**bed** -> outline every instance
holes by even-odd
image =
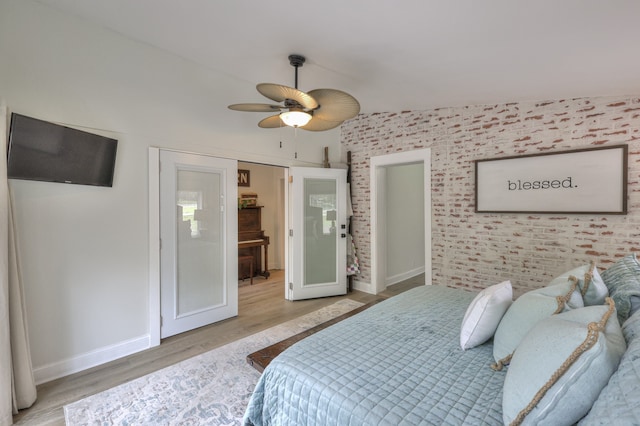
[[[511,367],[496,371],[489,366],[496,363],[492,339],[469,350],[462,350],[460,344],[460,325],[467,309],[479,294],[463,290],[433,285],[418,287],[379,303],[360,313],[308,337],[286,350],[272,361],[261,376],[246,410],[243,422],[245,426],[284,425],[341,425],[500,425],[507,422],[503,412],[503,391],[506,377]],[[605,321],[623,332],[625,341],[617,343],[619,352],[621,343],[626,350],[620,362],[620,374],[614,372],[610,385],[603,390],[588,416],[580,415],[581,424],[640,424],[640,336],[640,312],[632,316],[623,327],[619,326],[614,314],[612,321]],[[553,417],[549,424],[561,424],[564,420]],[[598,306],[598,315],[607,308]],[[545,421],[530,421],[535,424]]]

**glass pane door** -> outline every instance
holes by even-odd
[[[237,165],[236,161],[200,155],[166,151],[161,151],[160,195],[161,259],[161,338],[167,337],[237,315]]]
[[[336,197],[337,185],[335,179],[314,179],[306,178],[304,182],[304,192],[305,226],[304,238],[305,242],[304,263],[304,286],[336,281],[336,245]]]
[[[178,170],[177,181],[177,203],[176,228],[178,232],[177,254],[178,262],[178,275],[176,284],[177,294],[177,319],[224,303],[225,297],[225,287],[223,278],[224,266],[224,258],[222,254],[222,204],[220,174],[187,170]]]
[[[289,169],[290,182],[288,204],[289,208],[290,226],[288,249],[289,255],[286,277],[288,284],[287,298],[294,300],[346,294],[346,170],[322,168],[304,168],[294,167]]]

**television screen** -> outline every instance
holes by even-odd
[[[8,148],[8,178],[112,187],[117,145],[117,140],[52,123],[18,114],[12,112]]]

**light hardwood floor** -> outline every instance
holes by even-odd
[[[248,285],[248,280],[239,286],[239,316],[162,340],[161,345],[96,367],[46,383],[38,386],[38,401],[30,408],[22,411],[13,418],[16,425],[64,425],[63,406],[75,401],[137,378],[191,357],[261,331],[329,305],[343,298],[348,298],[365,303],[371,302],[381,297],[389,297],[424,283],[424,274],[390,287],[384,292],[377,296],[357,291],[353,291],[343,296],[292,302],[284,299],[284,271],[274,271],[268,281],[263,278],[256,278],[253,285]]]

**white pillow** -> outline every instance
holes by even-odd
[[[512,286],[510,281],[505,281],[482,290],[473,300],[467,309],[462,322],[460,337],[460,343],[463,350],[470,349],[487,341],[492,337],[502,317],[512,303]]]
[[[505,424],[537,425],[541,424],[572,425],[585,416],[615,371],[627,347],[617,318],[613,301],[609,298],[606,305],[586,307],[555,315],[540,321],[525,337],[514,354],[506,374],[503,390],[503,420]]]

